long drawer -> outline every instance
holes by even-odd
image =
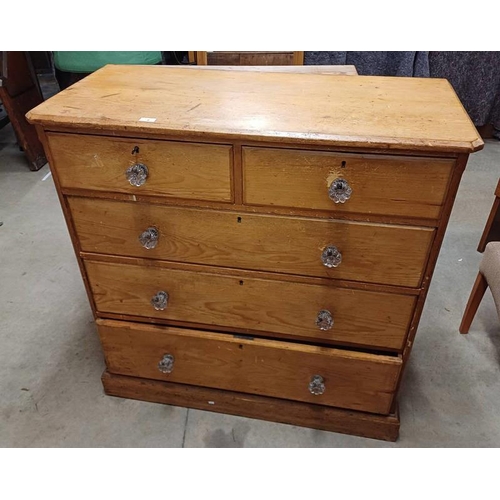
[[[434,230],[429,228],[349,222],[332,220],[263,215],[207,210],[74,197],[69,197],[69,203],[82,251],[247,269],[413,287],[420,285]],[[140,241],[140,236],[151,228],[156,232],[155,247],[148,249],[150,239]]]
[[[243,147],[244,204],[333,211],[335,213],[361,213],[435,219],[439,217],[455,160],[448,159],[360,154],[345,154],[314,151]],[[333,192],[331,199],[329,190],[338,178],[348,182]],[[349,199],[335,203],[335,196],[345,195],[347,185],[351,191]]]
[[[166,320],[259,332],[263,335],[276,333],[300,339],[312,339],[334,343],[398,350],[402,348],[414,307],[415,297],[411,296],[281,281],[206,273],[152,266],[144,266],[92,261],[85,261],[86,267],[98,312],[156,318]],[[162,308],[157,310],[152,302],[154,297]]]
[[[127,139],[86,135],[56,134],[48,133],[47,137],[56,169],[62,188],[70,188],[147,195],[165,196],[177,198],[226,202],[232,201],[232,147],[227,145],[219,145],[166,141],[135,139]],[[146,167],[147,174],[142,185],[132,185],[127,176],[134,182],[140,183],[140,174],[144,172],[142,165]],[[141,164],[140,168],[127,174],[128,169]]]
[[[98,327],[108,369],[112,373],[269,396],[383,414],[389,413],[392,400],[401,366],[401,359],[397,357],[367,354],[314,346],[254,339],[250,340],[238,338],[231,335],[124,322],[97,320]]]

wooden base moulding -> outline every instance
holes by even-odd
[[[399,434],[400,421],[397,405],[394,414],[385,416],[287,400],[195,386],[111,374],[106,370],[101,377],[106,395],[209,411],[234,415],[335,432],[388,441],[396,441]]]

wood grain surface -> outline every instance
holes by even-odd
[[[224,65],[228,64],[235,65],[266,65],[271,66],[290,65],[294,64],[294,51],[238,51],[211,51],[209,52],[205,52],[206,64],[211,65]],[[299,63],[303,65],[303,52],[302,55],[302,62]],[[204,52],[197,52],[198,56]]]
[[[51,130],[64,126],[82,133],[86,130],[106,131],[112,134],[142,132],[151,132],[173,136],[202,135],[214,141],[251,139],[282,143],[294,143],[369,148],[458,153],[480,150],[484,144],[450,84],[444,79],[359,76],[354,79],[343,76],[309,74],[190,70],[172,67],[108,65],[43,103],[28,113],[28,120]],[[154,122],[140,122],[141,117],[155,118]]]
[[[217,65],[201,65],[196,66],[190,65],[183,65],[182,69],[198,69],[224,71],[244,71],[280,73],[324,74],[337,75],[344,75],[353,76],[358,75],[357,71],[354,65],[305,65],[300,66],[296,65],[280,66],[265,66],[259,65],[255,66]]]
[[[304,403],[288,400],[175,383],[113,374],[105,371],[101,377],[106,395],[152,402],[260,419],[333,432],[351,434],[369,438],[391,441],[397,441],[400,424],[398,411],[386,416],[362,412],[346,410],[315,404]]]
[[[402,348],[416,300],[413,296],[364,291],[326,286],[205,273],[195,273],[183,270],[85,261],[98,312],[105,312],[203,324],[252,330],[266,334],[279,333],[293,337],[353,345],[357,344],[375,349],[382,348],[398,350]],[[322,331],[315,325],[319,310],[330,310],[335,323],[330,330]],[[169,296],[168,307],[162,311],[155,310],[151,304],[151,298],[159,291],[166,291]]]
[[[62,187],[146,195],[160,195],[179,198],[228,202],[232,200],[232,146],[149,140],[48,133],[47,137],[54,161],[51,167],[57,169]],[[150,172],[145,184],[139,187],[130,185],[126,177],[126,169],[137,163],[145,164]]]
[[[70,197],[69,202],[83,251],[259,270],[284,273],[415,287],[419,285],[434,232],[434,229],[290,217],[285,217],[172,207],[95,199]],[[336,268],[326,268],[321,261],[322,250],[329,245],[335,245],[342,254],[342,263]],[[140,245],[139,235],[149,227],[154,227],[160,232],[157,248],[147,250]]]
[[[388,414],[401,365],[401,358],[352,352],[328,348],[256,339],[248,340],[224,334],[105,320],[98,320],[98,328],[108,370],[112,373],[236,391],[384,414]],[[311,379],[315,374],[323,377],[326,389],[322,395],[312,395],[308,388]],[[173,372],[165,374],[159,371],[158,364],[166,353],[174,357]]]
[[[362,213],[438,219],[454,164],[454,160],[414,157],[331,153],[326,152],[285,149],[255,148],[243,147],[243,192],[245,204],[331,210],[332,214],[341,213]],[[328,197],[328,188],[336,178],[346,179],[352,189],[351,198],[344,203],[335,203]]]

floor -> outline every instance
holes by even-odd
[[[500,141],[488,141],[484,150],[472,157],[463,179],[428,298],[400,397],[402,426],[399,441],[392,443],[206,412],[108,397],[104,395],[100,381],[104,363],[92,317],[48,166],[37,172],[29,171],[23,153],[18,150],[10,125],[0,131],[0,230],[0,446],[5,447],[487,447],[500,447],[500,327],[489,291],[467,336],[460,336],[457,330],[465,304],[477,271],[480,255],[475,250],[493,200],[493,193],[500,174]]]

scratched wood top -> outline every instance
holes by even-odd
[[[203,70],[158,66],[128,66],[108,65],[38,106],[27,114],[29,122],[42,125],[47,129],[71,129],[101,133],[151,133],[173,137],[195,136],[214,141],[243,140],[361,148],[368,147],[431,152],[467,153],[482,149],[483,142],[449,83],[442,79],[432,79],[305,74]],[[153,118],[153,122],[141,121],[141,118]]]
[[[358,74],[354,65],[310,65],[266,66],[242,66],[202,65],[182,65],[181,68],[189,70],[193,69],[202,70],[233,71],[268,72],[314,74],[349,75],[353,76]]]

